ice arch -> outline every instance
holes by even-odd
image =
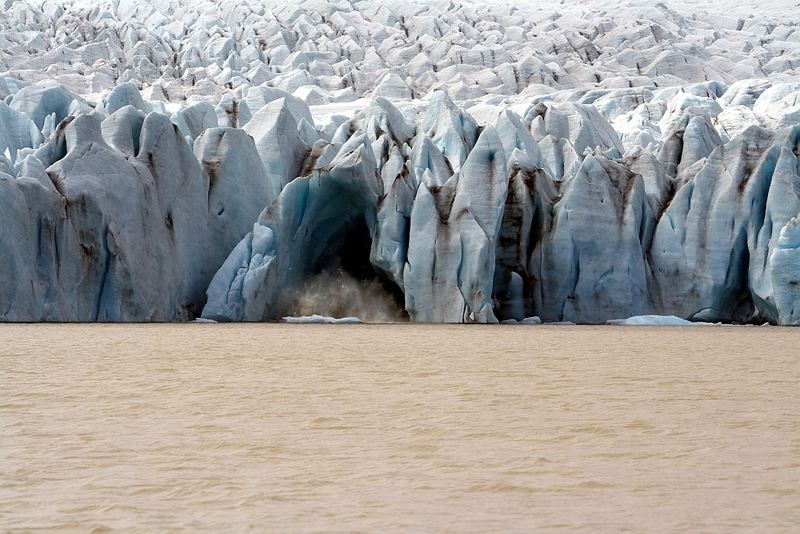
[[[202,317],[223,321],[258,321],[279,319],[282,315],[300,312],[316,297],[308,292],[330,293],[317,295],[319,305],[343,303],[336,287],[346,292],[358,288],[368,291],[376,288],[378,300],[386,296],[377,290],[376,281],[386,278],[369,264],[370,249],[375,226],[377,205],[382,192],[382,185],[376,173],[375,159],[366,135],[357,133],[339,149],[334,145],[318,145],[312,154],[315,170],[290,182],[283,190],[276,201],[264,210],[252,230],[237,246],[217,273],[208,289],[208,301]],[[366,294],[352,295],[354,301],[370,301]],[[347,284],[350,278],[358,283]],[[358,303],[353,302],[355,311]]]

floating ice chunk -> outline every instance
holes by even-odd
[[[349,317],[337,318],[314,314],[310,316],[301,316],[297,317],[293,316],[286,316],[282,318],[283,322],[297,324],[360,324],[363,322],[357,317]]]
[[[520,320],[512,319],[508,319],[501,321],[501,324],[520,325],[538,325],[543,323],[540,318],[536,316],[528,317]]]
[[[683,319],[673,315],[664,316],[660,315],[643,315],[631,317],[626,319],[617,319],[607,320],[605,324],[620,326],[706,326],[714,323],[693,322]]]

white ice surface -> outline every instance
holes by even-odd
[[[488,2],[484,1],[283,2],[130,0],[101,4],[82,0],[34,3],[5,0],[0,11],[0,320],[140,321],[189,320],[201,314],[215,320],[280,320],[311,277],[341,269],[403,308],[414,321],[495,322],[537,316],[546,322],[604,323],[611,318],[659,314],[695,321],[800,324],[799,218],[800,212],[800,5],[797,0],[645,1]]]
[[[607,325],[628,326],[705,326],[713,324],[711,323],[693,322],[675,316],[645,315],[640,316],[636,316],[625,319],[615,319],[606,321]]]
[[[304,324],[359,324],[363,322],[357,317],[350,317],[336,318],[315,314],[310,316],[287,316],[283,317],[283,321],[287,323]]]

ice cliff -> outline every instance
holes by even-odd
[[[800,8],[784,3],[754,7],[632,1],[620,10],[601,0],[542,7],[444,2],[387,2],[221,3],[120,0],[105,3],[4,1],[0,11],[0,321],[265,321],[295,315],[356,315],[365,320],[493,323],[539,316],[542,320],[600,324],[623,317],[665,315],[692,321],[800,324]]]

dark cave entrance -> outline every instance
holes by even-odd
[[[408,322],[404,293],[387,275],[373,266],[370,261],[372,239],[369,229],[362,213],[357,213],[343,221],[323,223],[309,238],[309,242],[318,244],[310,249],[306,261],[305,275],[296,289],[284,298],[283,315],[304,316],[316,314],[340,318],[354,316],[365,322]],[[337,231],[330,231],[333,226],[338,227]]]

